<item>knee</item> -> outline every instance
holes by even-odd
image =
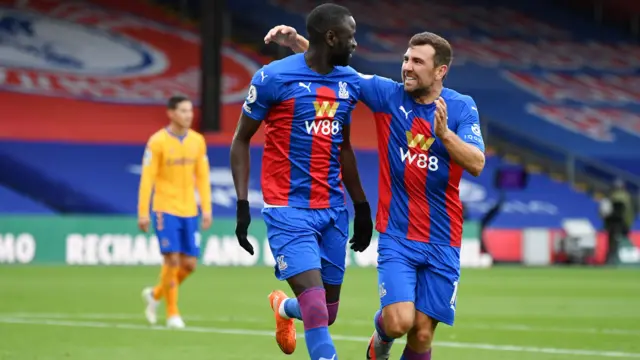
[[[329,313],[327,307],[324,289],[320,288],[313,288],[303,292],[298,297],[302,318],[305,330],[322,327],[327,327],[329,324]]]
[[[179,258],[178,254],[175,254],[171,253],[173,254],[166,254],[164,257],[164,264],[169,267],[179,267],[180,265],[180,256]]]
[[[339,304],[339,302],[334,302],[336,303],[327,304],[328,318],[328,325],[331,326],[336,321],[338,312]]]
[[[194,262],[189,261],[182,264],[181,263],[182,270],[188,273],[192,273],[195,271],[196,267],[196,263]]]
[[[416,343],[420,344],[422,347],[429,348],[433,340],[434,332],[431,327],[421,326],[417,326],[412,332],[413,337]]]
[[[413,326],[414,319],[414,315],[412,311],[391,311],[387,312],[383,312],[383,316],[384,330],[386,334],[390,337],[395,338],[399,338],[403,336],[408,333]]]
[[[415,324],[408,336],[408,340],[411,344],[413,348],[427,351],[431,346],[433,339],[437,322],[429,317],[419,312],[416,317]]]

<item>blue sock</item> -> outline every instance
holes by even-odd
[[[381,339],[385,342],[389,343],[394,341],[394,339],[386,335],[386,334],[383,328],[383,322],[382,311],[378,310],[374,316],[374,325],[377,332],[380,338]]]
[[[284,301],[284,310],[286,314],[289,318],[294,318],[302,321],[302,317],[299,303],[297,299],[295,298],[290,298],[285,300]]]
[[[338,359],[334,345],[330,336],[328,327],[322,327],[306,330],[305,331],[305,339],[310,357],[310,359],[315,360],[322,358],[330,360],[336,360]]]
[[[324,288],[318,287],[306,290],[298,296],[305,332],[305,339],[309,355],[311,360],[318,360],[322,359],[331,360],[338,360],[337,353],[330,335],[328,327],[328,319],[329,317],[326,302]]]

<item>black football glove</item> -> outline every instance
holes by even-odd
[[[237,211],[236,213],[237,221],[235,233],[237,237],[239,245],[245,250],[252,255],[254,255],[254,251],[253,247],[247,238],[248,232],[248,228],[251,222],[251,218],[250,214],[249,203],[247,200],[237,200]]]
[[[357,252],[363,252],[370,244],[373,232],[373,224],[370,207],[368,202],[363,202],[361,203],[354,204],[355,213],[354,226],[354,231],[352,239],[350,241],[351,245],[351,249]]]

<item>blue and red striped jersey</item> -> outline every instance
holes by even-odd
[[[341,146],[343,142],[342,129],[345,124],[350,124],[352,111],[359,97],[359,75],[351,67],[335,67],[331,73],[324,75],[318,74],[309,68],[302,54],[295,54],[267,65],[257,71],[252,80],[248,95],[243,106],[243,114],[255,120],[265,122],[265,142],[262,164],[261,182],[265,206],[286,206],[304,208],[327,208],[345,205],[345,196],[342,183],[340,157]]]
[[[434,126],[435,104],[420,104],[404,91],[403,84],[379,76],[361,75],[360,88],[360,99],[374,112],[376,124],[380,159],[379,182],[379,198],[375,229],[380,232],[412,240],[461,247],[463,220],[462,204],[459,197],[459,184],[463,171],[462,167],[452,161],[445,147],[432,130]],[[448,127],[466,142],[475,146],[484,152],[484,144],[480,130],[478,109],[472,98],[445,87],[441,95],[447,104],[448,116]]]

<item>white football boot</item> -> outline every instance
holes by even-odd
[[[154,299],[153,294],[153,287],[146,287],[142,293],[142,297],[146,305],[145,311],[145,315],[148,321],[151,325],[155,325],[157,322],[157,309],[160,302]]]
[[[177,329],[181,329],[185,328],[185,324],[181,317],[178,314],[167,319],[167,326],[168,328]]]

